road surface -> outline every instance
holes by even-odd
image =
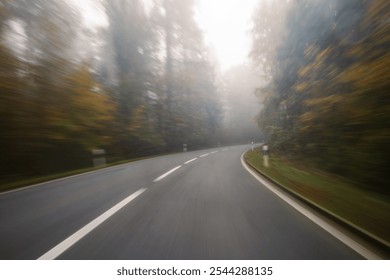
[[[265,187],[244,168],[240,159],[247,146],[235,146],[169,155],[138,161],[46,183],[29,188],[0,195],[0,259],[229,259],[363,259],[360,255],[296,210]]]

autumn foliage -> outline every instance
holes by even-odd
[[[191,149],[217,144],[216,133],[219,122],[220,110],[215,95],[216,91],[212,66],[209,62],[201,33],[194,19],[193,1],[170,0],[154,2],[147,12],[143,0],[111,0],[95,2],[106,21],[100,26],[89,26],[85,24],[76,2],[59,0],[20,0],[14,1],[0,0],[0,184],[33,176],[39,176],[92,165],[92,149],[105,149],[108,162],[161,153],[181,151],[184,143]]]
[[[254,17],[252,56],[259,66],[265,63],[270,79],[269,85],[258,93],[266,102],[258,117],[259,126],[268,133],[268,140],[274,149],[285,155],[297,158],[324,170],[346,177],[365,187],[389,194],[387,167],[389,159],[390,128],[389,124],[390,116],[390,57],[389,53],[390,41],[390,4],[387,0],[303,1],[279,2],[260,7]],[[266,24],[270,21],[271,10],[280,11],[279,15],[285,19],[283,27]],[[273,42],[272,49],[260,44],[256,38],[266,37],[268,42]]]

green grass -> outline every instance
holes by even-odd
[[[389,243],[390,241],[390,198],[357,186],[353,181],[320,171],[305,165],[301,162],[295,162],[270,154],[270,165],[267,169],[263,165],[263,158],[259,150],[250,151],[245,154],[245,159],[251,166],[272,179],[284,187],[336,216],[381,239]]]

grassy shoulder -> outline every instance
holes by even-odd
[[[267,169],[263,164],[263,157],[259,149],[245,153],[245,160],[254,168],[286,188],[311,202],[362,229],[390,243],[390,198],[358,187],[346,179],[322,172],[298,162],[294,162],[271,154],[269,158],[270,165]]]
[[[15,180],[9,180],[6,182],[0,182],[0,193],[21,188],[28,186],[45,182],[62,178],[80,174],[97,170],[105,168],[112,166],[123,164],[148,158],[151,157],[139,157],[141,158],[136,158],[125,160],[115,162],[100,166],[67,171],[65,172],[53,174],[45,176],[35,176],[20,178],[15,178]]]

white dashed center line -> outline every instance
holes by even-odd
[[[108,210],[86,225],[66,239],[53,248],[42,256],[37,259],[40,260],[52,260],[56,258],[72,246],[77,242],[102,223],[113,215],[118,211],[128,204],[146,190],[145,188],[142,188],[137,191],[126,198]]]
[[[209,153],[207,153],[202,155],[199,157],[204,157],[209,155]]]
[[[183,166],[181,165],[179,166],[178,166],[165,173],[154,180],[153,181],[153,182],[157,182],[161,180],[178,169]]]
[[[198,158],[194,158],[192,159],[187,161],[183,164],[187,164],[191,162],[196,160]]]

